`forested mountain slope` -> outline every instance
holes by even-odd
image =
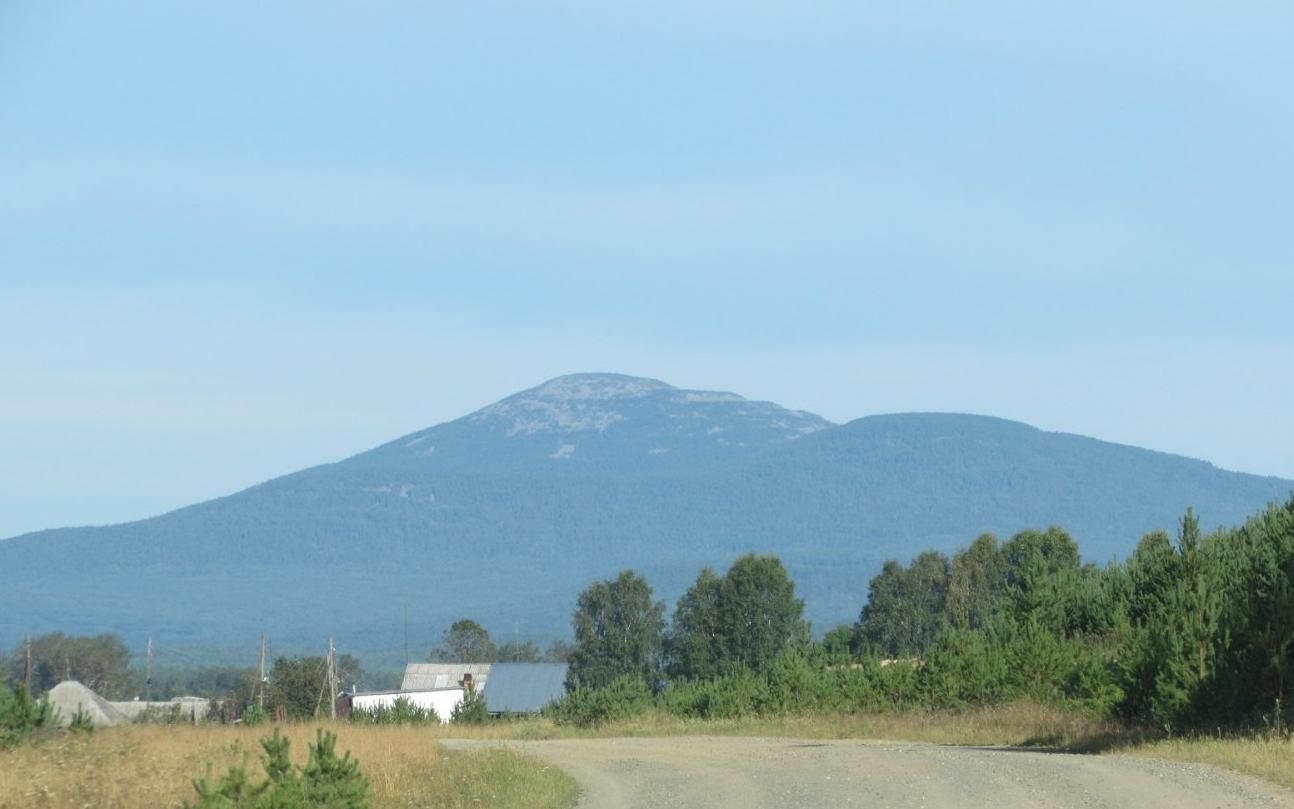
[[[285,644],[315,644],[332,633],[352,651],[399,648],[406,600],[416,647],[430,641],[455,617],[472,616],[494,630],[544,637],[565,634],[577,593],[591,581],[630,566],[645,574],[663,598],[675,599],[704,565],[725,566],[741,552],[774,552],[784,558],[818,627],[854,619],[883,560],[937,547],[950,550],[989,530],[1005,536],[1027,527],[1063,524],[1095,563],[1128,553],[1149,529],[1170,529],[1189,505],[1210,525],[1231,524],[1294,489],[1294,482],[1224,471],[1203,462],[977,416],[930,414],[878,415],[843,424],[730,394],[681,390],[653,380],[592,373],[559,378],[465,417],[407,436],[341,462],[304,470],[219,499],[129,524],[36,532],[0,542],[0,638],[49,630],[164,634],[172,644],[245,644],[265,630]]]

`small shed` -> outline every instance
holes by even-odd
[[[457,687],[479,691],[483,690],[489,678],[492,666],[487,663],[472,664],[466,663],[409,663],[406,668],[400,690],[405,692]]]
[[[76,680],[66,680],[53,687],[46,696],[49,703],[56,710],[59,724],[63,726],[69,725],[75,715],[79,712],[90,720],[95,727],[105,727],[128,722],[127,718],[107,701],[85,685]]]
[[[551,703],[565,696],[565,681],[568,666],[564,663],[497,663],[491,668],[489,683],[484,688],[484,695],[489,713],[494,715],[507,714],[537,714]]]

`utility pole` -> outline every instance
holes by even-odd
[[[258,664],[258,679],[254,690],[258,712],[263,715],[266,680],[265,666],[266,664],[266,637],[263,633],[261,640],[259,661]]]
[[[145,702],[151,702],[152,671],[153,641],[151,633],[148,637],[146,649],[146,679]]]
[[[27,633],[25,641],[25,661],[24,680],[27,693],[31,694],[33,674],[32,655],[32,646],[30,633]]]
[[[334,643],[334,639],[330,636],[327,661],[328,673],[328,683],[330,698],[329,704],[330,710],[330,718],[336,720],[336,703],[338,695],[338,686]]]
[[[409,645],[408,614],[408,598],[406,594],[404,605],[404,647],[406,662],[406,670],[410,662]]]

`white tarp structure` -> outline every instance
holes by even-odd
[[[162,720],[172,716],[181,721],[196,723],[205,719],[211,705],[208,699],[196,697],[178,697],[169,701],[157,701],[149,702],[140,700],[126,701],[115,701],[108,703],[129,721],[135,721],[151,711],[157,719]]]
[[[60,725],[67,726],[78,712],[87,717],[95,727],[104,727],[119,724],[128,721],[124,715],[96,693],[78,681],[68,680],[55,685],[45,697],[57,712]]]
[[[405,699],[413,705],[424,710],[434,709],[443,724],[448,723],[454,710],[464,699],[465,690],[460,687],[412,691],[400,691],[369,693],[359,693],[352,696],[351,703],[352,710],[370,711],[380,707],[392,708],[398,699]]]

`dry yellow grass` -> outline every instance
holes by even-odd
[[[259,740],[269,729],[215,726],[130,726],[97,731],[89,735],[62,735],[0,753],[0,809],[137,809],[141,807],[176,807],[196,797],[191,780],[210,771],[216,776],[247,758],[254,780],[262,779]],[[531,759],[508,752],[445,753],[437,742],[438,730],[418,727],[363,727],[340,724],[332,727],[339,734],[338,751],[350,751],[371,783],[374,809],[422,806],[455,807],[569,807],[575,799],[575,785],[568,777]],[[317,725],[296,725],[283,728],[292,743],[293,760],[304,764],[308,744],[314,741]]]

